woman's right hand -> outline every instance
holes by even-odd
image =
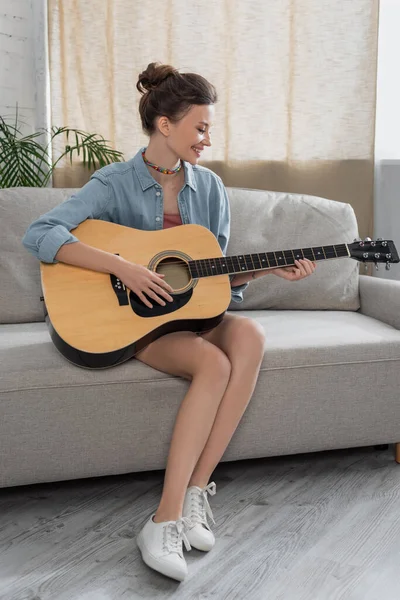
[[[153,309],[153,306],[144,295],[145,294],[163,306],[167,305],[163,298],[169,301],[173,301],[173,299],[167,291],[173,292],[173,288],[163,279],[166,275],[156,273],[141,265],[124,260],[122,260],[114,273],[125,285],[128,288],[138,296],[146,306]]]

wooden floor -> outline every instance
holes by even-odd
[[[190,573],[182,584],[155,572],[143,563],[134,538],[158,503],[164,475],[163,471],[0,489],[0,600],[119,600],[172,598],[182,600],[400,600],[400,466],[393,460],[393,445],[384,450],[365,448],[244,461],[220,463],[211,479],[217,483],[217,494],[209,499],[215,520],[216,547],[210,552],[184,551]]]

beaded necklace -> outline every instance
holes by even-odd
[[[145,156],[145,152],[147,149],[146,147],[142,152],[142,156],[145,163],[149,166],[161,173],[166,174],[175,174],[181,170],[182,166],[182,161],[180,161],[180,163],[178,167],[172,170],[160,167],[149,161],[148,160]]]

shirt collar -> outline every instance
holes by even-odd
[[[152,177],[148,170],[146,165],[143,160],[142,153],[145,148],[146,147],[142,147],[133,158],[133,164],[143,191],[154,185],[159,185],[157,181]],[[197,189],[192,165],[188,161],[183,161],[185,178],[185,185],[189,185],[195,192]]]

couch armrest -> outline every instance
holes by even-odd
[[[400,281],[394,280],[389,280],[371,276],[363,275],[359,275],[360,307],[360,312],[366,315],[386,323],[400,330]]]

